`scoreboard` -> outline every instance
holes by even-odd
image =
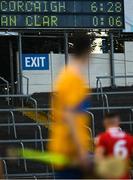
[[[95,29],[99,28],[104,29],[124,29],[124,0],[0,0],[0,29],[74,29],[78,28],[79,29],[87,29],[91,28]]]

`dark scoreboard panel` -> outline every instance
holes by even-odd
[[[124,4],[123,0],[54,0],[56,1],[48,0],[0,0],[0,28],[15,29],[23,28],[27,28],[32,29],[32,28],[39,29],[43,28],[46,29],[56,29],[56,28],[60,29],[67,28],[65,29],[74,28],[72,29],[78,28],[82,29],[83,28],[95,28],[93,29],[99,28],[106,29],[104,28],[113,29],[111,28],[118,29],[124,29]]]

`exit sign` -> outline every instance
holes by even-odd
[[[47,54],[23,54],[22,57],[22,69],[25,70],[49,70],[49,55]]]

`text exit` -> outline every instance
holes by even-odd
[[[23,54],[22,57],[22,66],[23,70],[49,70],[49,55],[47,54]]]

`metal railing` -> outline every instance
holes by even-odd
[[[26,76],[22,74],[18,73],[18,75],[21,79],[25,79],[26,81],[26,95],[29,95],[29,78]],[[16,84],[18,85],[19,80],[18,82],[17,80]]]
[[[44,149],[44,142],[47,142],[51,140],[47,139],[44,139],[42,135],[42,132],[41,125],[44,125],[45,123],[40,124],[36,122],[34,123],[16,123],[14,117],[13,111],[12,111],[9,109],[1,109],[0,112],[9,112],[12,116],[12,123],[10,123],[0,124],[0,127],[9,127],[7,128],[13,127],[14,129],[14,138],[16,139],[6,140],[0,140],[0,144],[1,144],[5,143],[9,145],[10,143],[13,144],[20,144],[23,151],[25,148],[24,143],[34,143],[36,147],[36,143],[39,143],[41,146],[41,150],[43,153]],[[7,161],[10,160],[10,157],[1,157],[1,160],[3,160],[3,164],[5,173],[5,178],[7,179],[13,177],[19,177],[24,176],[26,177],[41,176],[41,175],[46,176],[49,174],[49,175],[54,176],[53,173],[54,172],[49,173],[29,173],[28,171],[27,160],[25,159],[23,159],[23,163],[25,172],[20,174],[14,174],[8,173],[8,168]],[[29,126],[33,127],[37,127],[39,134],[39,138],[38,136],[32,139],[21,139],[20,136],[18,140],[17,130],[16,132],[17,127],[21,127],[23,126],[27,127]],[[18,164],[20,164],[20,159],[22,158],[17,158]],[[34,109],[35,113],[37,110],[37,105]],[[24,110],[23,107],[21,108],[22,112]],[[17,112],[20,110],[16,109],[16,113]],[[53,166],[51,168],[53,171]],[[16,96],[19,97],[20,97],[20,95]],[[23,97],[25,97],[24,95]],[[32,174],[32,176],[30,175]]]
[[[99,91],[99,87],[100,89],[101,95],[103,93],[103,89],[101,79],[118,79],[123,78],[121,79],[126,78],[124,79],[129,78],[133,78],[133,75],[129,75],[125,76],[100,76],[96,77],[97,81],[96,82],[97,94]]]
[[[92,131],[92,136],[94,139],[95,135],[95,125],[94,114],[92,112],[88,111],[85,112],[88,113],[91,117]],[[90,128],[89,126],[88,128]]]
[[[26,159],[21,157],[17,157],[17,159],[20,166],[20,160],[23,160],[24,172],[25,173],[15,173],[17,174],[12,173],[8,173],[8,168],[7,161],[14,160],[16,160],[16,157],[9,157],[11,158],[7,157],[2,157],[4,158],[0,158],[0,160],[4,161],[3,162],[4,172],[5,179],[11,178],[14,177],[31,177],[29,178],[37,176],[41,177],[39,176],[41,176],[45,177],[50,176],[54,177],[54,173],[53,171],[44,173],[34,173],[28,172],[27,160]],[[24,151],[24,144],[21,142],[19,142],[23,151]],[[52,168],[51,169],[52,171]]]
[[[25,98],[28,102],[29,99],[32,103],[33,101],[33,106],[36,110],[36,116],[35,114],[37,120],[37,106],[38,108],[37,100],[35,99],[30,95],[22,95],[24,94],[20,95],[20,94],[13,95],[7,94],[9,95],[0,95],[0,98],[6,98],[10,99],[11,98],[21,98],[22,106],[23,109],[24,107],[24,102],[23,102]]]
[[[9,95],[9,82],[5,79],[2,77],[0,77],[0,81],[1,79],[6,85],[7,91],[7,95]],[[7,98],[8,106],[10,104],[10,100],[8,96]]]
[[[22,74],[22,78],[26,79],[27,83],[26,84],[27,88],[26,86],[26,94],[29,95],[29,78],[23,75]]]
[[[108,113],[112,108],[112,110],[117,109],[129,109],[132,114],[130,115],[133,115],[133,109],[132,111],[133,107],[132,106],[128,106],[122,107],[124,106],[118,107],[109,107],[109,100],[108,95],[112,95],[127,94],[133,94],[133,92],[129,91],[125,92],[110,92],[90,93],[90,95],[96,95],[100,96],[101,94],[102,98],[102,105],[103,103],[102,107],[95,107],[87,109],[90,110],[100,110],[101,112],[101,109],[104,113],[105,109]],[[33,97],[32,99],[31,95],[7,95],[9,96],[5,95],[0,95],[0,97],[16,97],[29,98],[32,102],[33,100],[33,105],[35,109],[31,108],[26,108],[22,107],[22,109],[20,108],[19,107],[16,111],[14,107],[14,109],[9,109],[13,112],[20,111],[20,112],[29,111],[35,112],[35,118],[37,121],[37,112],[40,111],[51,111],[51,109],[49,108],[38,108],[37,106],[37,102]],[[8,112],[9,111],[5,109],[4,111],[6,111]],[[94,133],[94,127],[93,129],[93,135]],[[1,111],[3,111],[3,110],[4,109],[0,110]],[[104,101],[105,98],[105,103]],[[103,98],[104,96],[104,100]]]
[[[10,127],[15,126],[15,131],[17,127],[27,126],[36,127],[38,128],[39,136],[39,137],[28,139],[21,139],[19,136],[19,140],[16,132],[16,139],[0,140],[0,144],[8,144],[8,146],[11,142],[12,146],[14,144],[20,144],[23,150],[25,149],[25,147],[24,143],[39,143],[41,146],[41,150],[43,153],[44,149],[44,143],[51,141],[52,141],[52,139],[44,138],[42,134],[42,130],[41,126],[42,126],[48,123],[16,123],[14,120],[12,123],[6,124],[7,123],[0,124],[0,127],[6,127],[6,126]],[[50,175],[50,176],[54,176],[54,169],[52,164],[51,167],[52,172],[50,174],[48,171],[48,173],[29,173],[28,171],[27,160],[25,159],[23,159],[24,171],[25,169],[24,176],[27,177],[31,177],[31,174],[32,174],[32,178],[34,176],[41,176],[41,175],[45,176]],[[9,177],[18,177],[24,175],[22,174],[14,174],[8,173],[8,167],[6,161],[13,159],[13,158],[14,157],[1,157],[0,159],[3,160],[5,172],[5,176],[8,180]],[[36,108],[32,109],[33,108],[27,109],[23,108],[17,109],[14,108],[12,112],[25,111],[30,110],[34,112],[35,110],[36,112]],[[92,142],[93,140],[95,131],[92,132],[91,128],[87,127],[86,127],[88,130],[91,136]],[[37,113],[39,111],[43,111],[48,110],[46,111],[51,111],[51,109],[49,108],[39,108],[41,109],[37,109]],[[94,122],[94,115],[90,112],[86,112],[91,116],[92,121],[92,125]],[[0,112],[9,112],[9,110],[11,111],[11,109],[5,109],[0,109]],[[17,160],[19,164],[22,158],[18,158]],[[94,131],[94,126],[93,129]],[[92,149],[93,151],[93,146]],[[14,158],[15,159],[16,159],[16,157]]]
[[[102,104],[105,106],[102,106],[104,110],[105,108],[109,113],[110,110],[109,105],[110,107],[109,102],[109,95],[131,95],[132,94],[133,96],[133,91],[124,91],[120,92],[101,92],[103,93],[99,92],[94,93],[96,92],[92,93],[89,94],[92,96],[99,96],[97,97],[101,96],[102,98]],[[104,101],[105,98],[105,103]],[[99,101],[99,98],[98,99]]]
[[[103,111],[103,109],[108,111],[109,110],[130,110],[132,114],[133,112],[133,106],[111,106],[113,107],[109,106],[107,107],[92,107],[88,108],[87,114],[88,113],[90,114],[92,110],[95,111]],[[0,109],[0,112],[10,112],[8,111],[17,112],[37,112],[35,111],[39,112],[50,111],[53,109],[49,108],[16,108],[18,109],[14,108],[10,108],[12,109]],[[94,135],[94,131],[95,127],[93,123],[93,125],[93,133]],[[91,119],[94,119],[93,115],[94,116],[93,114],[92,116],[93,118]]]
[[[133,122],[132,124],[133,120],[132,117],[133,119],[133,106],[115,106],[117,107],[113,106],[114,107],[108,106],[110,107],[105,107],[104,109],[108,111],[109,109],[109,111],[112,110],[128,110],[130,114],[128,114],[132,116],[125,122],[127,123],[122,122],[123,125],[126,124],[124,125],[129,124],[131,133],[133,128]],[[95,111],[103,111],[103,108],[104,107],[93,107],[88,109],[90,110],[88,111],[92,111],[93,109],[93,113]]]
[[[96,96],[97,96],[97,100],[100,101],[100,95],[102,100],[103,114],[105,113],[104,108],[105,107],[109,108],[107,107],[109,107],[109,103],[107,94],[102,92],[103,93],[99,92],[95,92],[97,93],[91,93],[88,95],[93,96],[91,95]],[[107,110],[108,112],[110,111],[108,110]]]
[[[10,112],[8,111],[15,112],[39,112],[50,111],[53,109],[49,108],[17,108],[19,109],[13,108],[15,109],[0,109],[0,112]],[[91,116],[92,122],[92,132],[94,138],[95,135],[95,127],[94,114],[91,112],[89,111],[103,111],[103,107],[92,107],[88,109],[87,113]],[[111,110],[129,110],[131,114],[132,118],[133,116],[133,106],[115,106],[117,107],[113,106],[112,107],[110,106],[108,107],[104,107],[104,110],[110,111]],[[48,125],[50,122],[45,123]],[[45,124],[44,122],[43,124]]]
[[[35,112],[35,119],[37,122],[37,113],[38,115],[37,110],[38,106],[37,101],[38,100],[36,100],[32,97],[30,95],[29,100],[30,100],[34,103],[34,107],[36,111]]]
[[[89,111],[103,111],[103,109],[108,111],[113,110],[129,110],[131,113],[132,118],[133,116],[133,106],[116,106],[110,107],[109,104],[108,99],[108,95],[113,94],[128,94],[128,92],[102,92],[98,93],[91,93],[91,95],[101,95],[105,96],[106,95],[104,107],[92,107],[88,109],[87,113],[91,116],[92,124],[92,133],[90,127],[86,127],[89,131],[93,139],[95,136],[95,123],[94,114],[91,112]],[[17,135],[16,133],[16,138],[12,140],[0,140],[0,144],[3,143],[25,143],[35,143],[39,142],[41,145],[41,150],[43,153],[44,149],[44,145],[43,147],[44,142],[47,142],[52,140],[50,139],[44,139],[42,135],[42,131],[41,126],[51,122],[43,123],[16,123],[15,120],[8,124],[0,124],[1,127],[10,126],[10,127],[13,126],[16,131],[16,127],[21,126],[34,126],[38,127],[39,137],[40,138],[36,137],[35,139],[17,139]],[[42,112],[46,111],[50,111],[53,109],[49,108],[39,108],[37,107],[37,103],[34,103],[34,108],[24,108],[24,107],[16,109],[17,108],[5,109],[0,109],[0,112],[9,112],[9,111],[13,113],[16,112],[20,112],[29,111],[38,113],[38,112],[42,111]],[[24,175],[25,177],[30,176],[31,178],[31,173],[29,173],[28,174],[27,165],[27,161],[25,160],[24,164],[25,170],[27,173],[27,174]],[[29,95],[30,96],[20,95],[8,95],[8,97],[24,97],[22,98],[28,97],[32,97]],[[20,176],[23,174],[8,174],[8,168],[6,176],[9,177]],[[122,122],[122,124],[129,124],[130,126],[133,125],[133,121],[125,121],[127,122]],[[3,157],[3,163],[6,164],[6,160],[8,160],[8,156],[7,159],[5,156],[5,160]],[[32,177],[39,175],[41,174],[32,173]],[[0,97],[7,97],[7,95],[0,95]],[[43,175],[46,175],[46,173],[43,173]],[[133,92],[130,92],[131,95]],[[23,144],[23,148],[25,148],[24,146]],[[15,135],[15,131],[14,131],[14,132]],[[5,166],[6,168],[6,165]]]
[[[14,137],[16,140],[17,136],[16,133],[15,120],[14,113],[13,112],[9,110],[7,113],[9,113],[11,117],[11,120],[14,133]],[[6,125],[8,128],[8,133],[10,133],[10,127],[12,127],[8,124],[10,124],[10,117],[8,117],[8,123]],[[0,113],[2,113],[6,111],[1,111]],[[1,127],[1,123],[0,125]]]
[[[104,107],[105,110],[119,110],[117,109],[122,110],[130,109],[130,111],[133,107],[133,106],[110,106],[108,107]],[[103,110],[103,107],[92,107],[87,110]]]
[[[10,177],[17,177],[22,176],[23,173],[25,177],[31,177],[31,173],[28,172],[27,160],[25,158],[17,157],[0,157],[0,160],[3,160],[4,169],[5,173],[5,178],[8,179]],[[16,129],[18,127],[26,126],[24,127],[28,126],[33,127],[37,127],[39,133],[39,137],[28,139],[20,139],[20,136],[18,140],[18,135],[16,139],[6,140],[0,140],[0,144],[8,144],[6,145],[12,144],[12,146],[17,144],[20,144],[23,152],[25,148],[24,143],[35,143],[33,144],[39,143],[41,146],[41,150],[43,153],[44,149],[44,143],[52,140],[46,138],[44,139],[42,135],[42,132],[41,125],[44,125],[44,123],[15,123],[15,125]],[[14,174],[8,173],[8,167],[6,161],[8,161],[9,160],[17,160],[20,167],[20,160],[23,160],[23,164],[25,172],[20,174]],[[33,171],[32,176],[37,176],[35,175],[42,176],[40,175],[46,176],[49,174],[47,173],[34,173]],[[6,123],[4,124],[0,124],[0,127],[12,126],[11,127],[14,125],[14,123],[11,123],[7,125]],[[52,176],[54,176],[54,172],[50,172],[52,173],[48,173]],[[51,170],[53,170],[53,166],[51,164]],[[22,165],[21,166],[22,168]]]
[[[17,138],[16,126],[15,126],[15,117],[14,117],[14,113],[12,111],[9,111],[11,115],[12,119],[13,130],[14,130],[14,137],[15,137],[15,139]],[[10,127],[8,126],[8,127]],[[9,125],[9,124],[8,124]]]

